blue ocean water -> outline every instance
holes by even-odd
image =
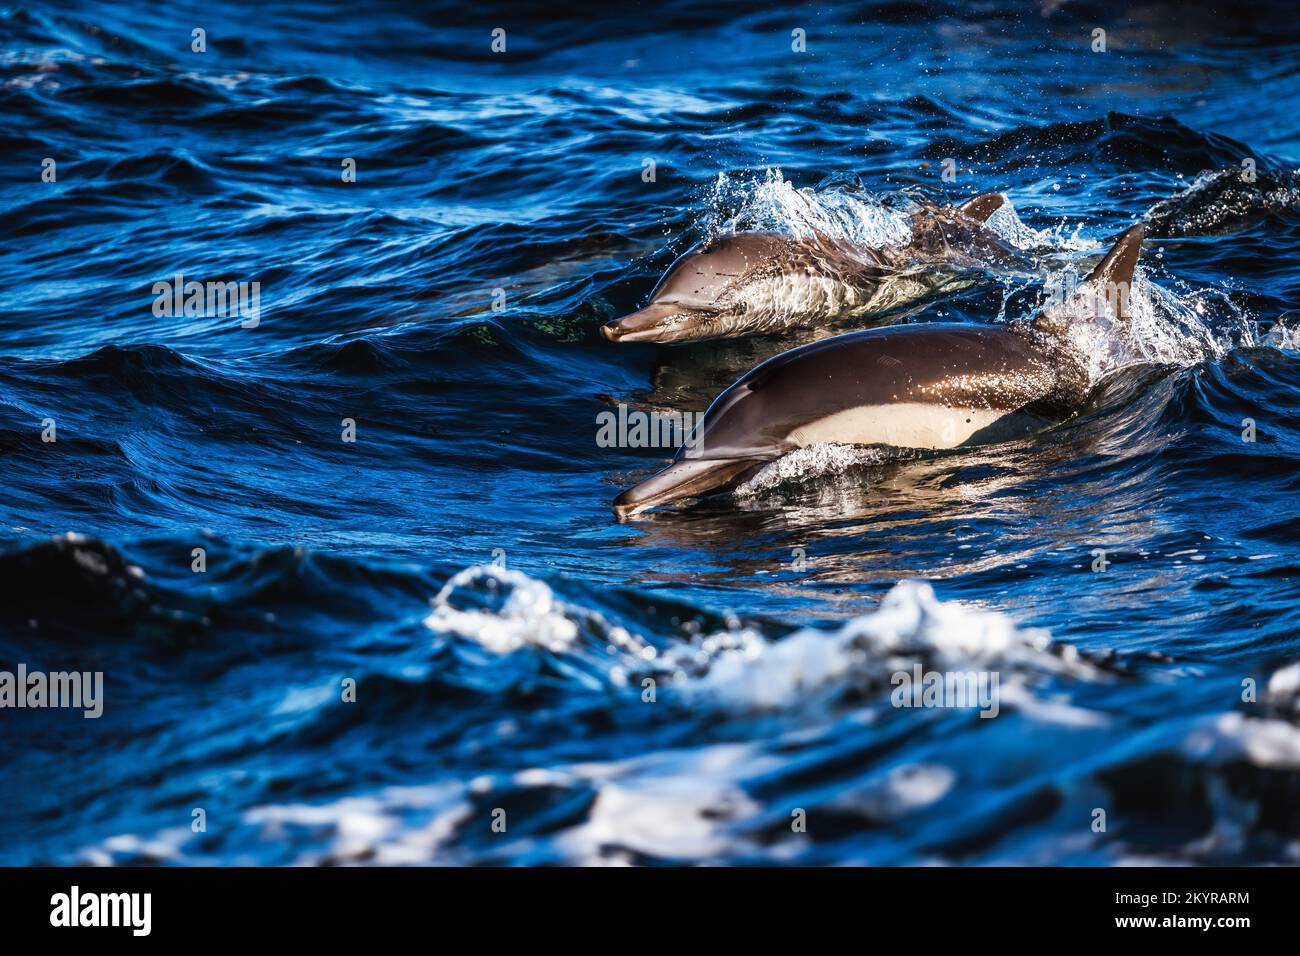
[[[0,863],[1292,863],[1300,861],[1300,411],[1300,129],[1300,29],[1287,5],[1254,4],[1238,15],[1190,5],[886,3],[773,6],[668,2],[621,12],[600,6],[447,5],[73,2],[0,7],[0,670],[103,672],[102,717],[71,710],[0,709]],[[1148,361],[1107,377],[1081,415],[1029,440],[901,462],[800,460],[744,494],[616,522],[609,501],[673,450],[600,447],[597,416],[620,405],[696,413],[737,376],[795,341],[776,337],[664,347],[607,344],[598,326],[640,305],[676,254],[727,227],[878,235],[898,195],[956,202],[986,190],[1006,193],[1005,237],[1045,253],[1041,278],[982,275],[968,288],[889,315],[888,321],[997,323],[1032,313],[1050,276],[1082,271],[1133,221],[1148,221],[1139,331]],[[892,675],[913,670],[997,673],[999,712],[892,706]],[[256,308],[194,315],[167,302],[175,279],[259,284]]]

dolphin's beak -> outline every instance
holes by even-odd
[[[766,462],[762,459],[742,459],[718,459],[710,460],[686,459],[675,462],[664,470],[618,495],[613,504],[616,516],[622,520],[652,507],[733,487]]]
[[[680,306],[662,303],[652,303],[644,308],[603,325],[600,330],[607,340],[617,342],[668,342],[696,338],[701,314]]]

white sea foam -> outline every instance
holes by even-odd
[[[431,603],[431,611],[423,623],[433,631],[473,641],[498,654],[506,654],[531,646],[558,652],[576,649],[584,626],[602,636],[606,641],[632,653],[641,653],[648,645],[624,629],[610,624],[596,612],[560,601],[549,586],[520,572],[493,565],[478,565],[466,569],[451,577]],[[461,608],[457,603],[473,591],[487,597],[486,606]]]
[[[1090,306],[1084,307],[1085,317],[1065,323],[1065,334],[1073,351],[1084,362],[1093,385],[1110,373],[1129,366],[1153,364],[1186,367],[1222,358],[1233,348],[1256,344],[1254,325],[1221,291],[1212,289],[1173,291],[1153,281],[1148,270],[1139,266],[1128,292],[1128,320],[1122,323],[1109,316],[1094,315]],[[1079,280],[1074,272],[1054,274],[1048,281],[1057,288],[1068,287]]]
[[[1184,753],[1200,762],[1219,765],[1240,761],[1248,762],[1256,766],[1295,770],[1300,769],[1300,730],[1295,724],[1282,720],[1253,718],[1237,711],[1199,719],[1183,742]]]
[[[907,210],[887,206],[866,191],[835,188],[818,191],[811,188],[797,188],[786,180],[779,169],[768,169],[763,175],[748,177],[720,173],[713,187],[705,229],[710,236],[745,231],[772,231],[804,239],[819,235],[880,248],[905,244],[912,236]]]
[[[881,449],[832,443],[820,443],[795,450],[771,462],[737,488],[735,494],[741,498],[760,496],[783,484],[815,476],[820,477],[845,473],[859,467],[877,464],[899,457]]]
[[[940,600],[927,582],[900,582],[885,596],[878,610],[852,619],[837,631],[804,629],[775,641],[756,629],[737,626],[660,646],[609,622],[597,612],[560,600],[548,585],[520,572],[480,565],[455,574],[438,595],[424,624],[440,635],[453,634],[500,655],[531,647],[557,652],[588,653],[606,664],[609,685],[637,687],[649,675],[680,699],[727,708],[776,709],[797,707],[812,693],[837,691],[849,687],[885,689],[890,675],[919,661],[942,670],[1005,669],[1014,682],[1018,675],[1068,674],[1081,679],[1095,679],[1102,675],[1069,648],[1053,648],[1046,632],[1022,628],[1001,612]],[[462,609],[469,586],[493,581],[497,608]]]

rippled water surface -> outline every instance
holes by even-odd
[[[500,4],[350,8],[304,3],[47,4],[0,7],[0,669],[103,671],[105,712],[2,710],[0,862],[1262,863],[1300,861],[1300,356],[1300,30],[1286,5],[1250,5],[1250,19],[1182,5],[884,3],[776,8],[667,2],[627,12],[566,6],[566,21]],[[670,456],[671,448],[601,448],[596,416],[618,406],[694,413],[753,364],[821,332],[675,346],[609,344],[597,328],[643,302],[671,260],[703,237],[743,227],[880,242],[897,236],[900,203],[961,200],[987,190],[1008,196],[993,228],[1035,257],[1036,276],[990,274],[885,318],[994,324],[1032,314],[1048,281],[1087,270],[1121,229],[1148,221],[1129,366],[1104,378],[1079,416],[1019,443],[904,458],[826,447],[783,461],[735,495],[616,522],[610,499]],[[999,712],[891,706],[891,675],[914,669],[998,674]],[[167,314],[154,289],[176,277],[261,284],[257,316]]]

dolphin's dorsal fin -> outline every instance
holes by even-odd
[[[961,204],[956,209],[968,218],[978,222],[984,222],[998,209],[1005,203],[1003,195],[996,193],[985,193],[977,196]]]
[[[1131,285],[1141,246],[1145,233],[1145,225],[1140,223],[1125,231],[1106,255],[1085,281],[1090,284],[1097,285],[1109,283]]]
[[[1125,231],[1084,283],[1096,293],[1104,295],[1113,303],[1116,316],[1121,319],[1129,319],[1128,307],[1134,273],[1145,234],[1145,225],[1140,223]]]

